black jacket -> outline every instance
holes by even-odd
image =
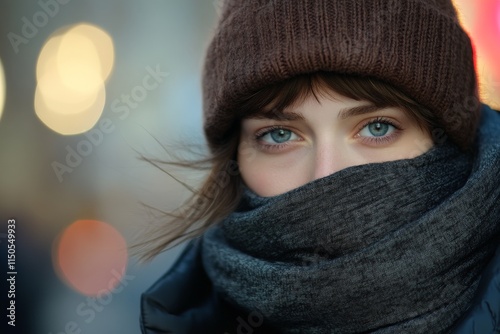
[[[227,304],[217,296],[203,268],[201,260],[200,241],[196,239],[191,241],[172,267],[141,296],[141,314],[140,321],[142,334],[163,334],[167,333],[180,334],[216,334],[220,333],[229,334],[240,334],[279,333],[260,319]],[[452,333],[457,334],[481,334],[500,333],[500,246],[482,276],[481,282],[471,306],[461,319]]]

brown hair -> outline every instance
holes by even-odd
[[[234,123],[224,135],[225,140],[207,157],[196,161],[185,161],[165,162],[144,158],[159,169],[162,163],[169,165],[209,171],[199,191],[192,188],[179,181],[193,193],[183,205],[173,212],[164,212],[164,222],[155,226],[144,233],[143,240],[132,246],[136,253],[139,253],[142,260],[150,260],[163,251],[186,240],[201,235],[211,226],[215,224],[235,210],[240,200],[243,183],[238,170],[236,159],[239,142],[241,120],[257,113],[268,112],[279,112],[287,107],[300,102],[312,94],[317,98],[325,93],[326,97],[332,90],[346,97],[358,100],[367,100],[380,107],[399,107],[413,117],[421,127],[429,132],[438,125],[433,113],[391,85],[373,78],[344,75],[327,72],[316,72],[318,73],[300,75],[282,82],[265,87],[240,101]]]

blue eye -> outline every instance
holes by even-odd
[[[287,141],[291,138],[292,134],[292,132],[288,130],[282,129],[278,129],[270,132],[270,135],[273,140],[278,143],[282,143]]]
[[[364,127],[359,133],[360,136],[365,137],[383,137],[394,132],[397,129],[392,125],[391,124],[384,122],[378,121],[369,124]]]
[[[290,130],[281,128],[276,128],[278,129],[273,129],[262,134],[262,135],[258,136],[259,139],[268,144],[281,144],[287,142],[291,140],[297,140],[299,137],[294,133]]]

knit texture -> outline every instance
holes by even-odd
[[[439,145],[417,158],[351,167],[278,196],[263,198],[247,189],[239,209],[203,236],[203,261],[205,269],[217,292],[230,303],[251,312],[256,312],[281,333],[448,333],[470,304],[482,272],[498,246],[500,231],[500,145],[497,137],[500,132],[500,116],[486,106],[483,110],[483,121],[477,142],[477,155],[471,156],[462,153],[452,144]]]
[[[215,149],[226,140],[229,132],[237,123],[239,102],[263,87],[288,79],[300,74],[328,71],[351,75],[374,77],[393,85],[435,113],[440,123],[450,138],[462,148],[468,147],[472,142],[477,125],[480,107],[471,41],[458,22],[456,11],[450,0],[226,0],[221,15],[214,37],[208,47],[204,67],[203,86],[204,130],[211,149]]]

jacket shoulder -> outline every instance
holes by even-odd
[[[218,308],[218,302],[210,288],[210,282],[203,269],[201,261],[200,240],[195,239],[190,241],[186,247],[170,269],[161,277],[146,291],[141,295],[141,309],[140,320],[142,333],[146,334],[169,333],[181,334],[188,333],[216,332],[218,318],[215,313]]]

